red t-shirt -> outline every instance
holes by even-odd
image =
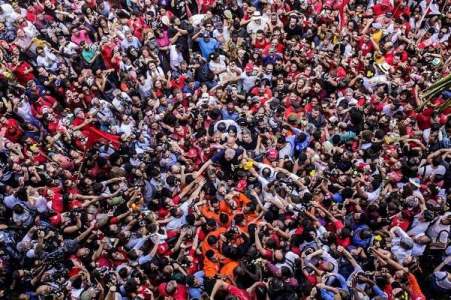
[[[266,48],[269,43],[267,39],[264,38],[260,40],[256,39],[255,41],[254,48],[261,49],[262,49]]]
[[[232,285],[229,285],[228,288],[228,292],[232,295],[236,297],[240,300],[250,300],[251,298],[248,292]]]
[[[418,124],[420,130],[424,130],[430,128],[432,124],[431,117],[433,113],[433,109],[431,108],[427,108],[417,115],[416,117]]]
[[[27,82],[31,80],[34,80],[35,76],[34,78],[33,72],[26,73],[25,71],[28,69],[32,68],[32,67],[28,62],[24,61],[22,61],[19,65],[15,67],[14,71],[13,71],[18,81],[21,85],[26,85]]]

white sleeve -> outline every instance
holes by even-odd
[[[399,227],[395,229],[396,235],[402,238],[409,239],[411,239],[409,235],[402,229]]]

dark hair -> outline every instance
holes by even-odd
[[[212,235],[210,235],[209,237],[208,235],[207,242],[209,245],[213,245],[213,244],[217,243],[218,239],[216,236]]]
[[[212,249],[208,249],[210,250],[207,250],[205,256],[206,254],[207,259],[208,257],[209,259],[214,257],[214,251]]]

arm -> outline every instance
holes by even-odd
[[[115,217],[118,221],[120,221],[125,218],[131,214],[131,211],[128,211]]]
[[[193,41],[197,41],[199,37],[203,32],[201,29],[200,31],[193,35],[192,39]]]
[[[197,177],[203,173],[213,162],[210,158],[208,161],[204,163],[200,169],[195,173],[195,177]]]
[[[175,43],[178,39],[181,34],[182,33],[178,32],[170,39],[171,45],[175,44]]]
[[[183,230],[183,228],[176,243],[173,249],[174,252],[177,252],[179,250],[184,238],[186,235],[186,230]]]
[[[99,246],[92,256],[92,261],[94,261],[95,262],[100,256],[104,248],[104,241],[100,241]]]
[[[314,206],[323,212],[330,218],[332,222],[334,222],[338,221],[332,213],[331,213],[319,204],[314,205]]]
[[[305,260],[309,261],[310,260],[314,257],[322,254],[323,252],[323,250],[321,249],[319,250],[318,250],[310,254],[305,257]]]
[[[259,236],[260,228],[258,224],[257,223],[257,227],[255,231],[255,241],[256,247],[259,252],[261,255],[265,255],[266,254],[265,250],[262,245]]]
[[[281,230],[281,229],[276,227],[276,228],[274,227],[270,224],[267,225],[272,229],[279,235],[285,239],[289,240],[291,237],[291,235],[290,234],[286,232]]]
[[[226,289],[228,286],[229,285],[225,282],[221,280],[217,280],[212,290],[210,299],[215,299],[215,296],[220,289]]]
[[[343,247],[342,246],[338,246],[337,248],[338,252],[341,252],[351,264],[352,265],[354,269],[359,268],[360,266],[350,253]]]
[[[63,232],[67,234],[68,233],[72,233],[77,231],[81,228],[82,224],[81,223],[80,217],[78,214],[76,217],[76,224],[71,226],[66,227]]]
[[[253,190],[252,189],[250,193],[256,200],[258,205],[261,209],[263,211],[267,211],[267,210],[262,203],[257,193]]]
[[[434,272],[440,272],[444,266],[448,264],[450,261],[451,263],[451,256],[449,256],[441,262],[434,270]]]
[[[89,236],[90,232],[91,233],[95,226],[95,222],[93,222],[89,228],[78,236],[77,236],[75,240],[79,241],[79,242],[83,240],[84,239]]]
[[[125,180],[125,177],[115,177],[117,178],[112,178],[108,180],[101,182],[101,184],[105,185],[109,185],[109,184],[124,180]]]
[[[359,183],[357,183],[356,188],[357,186],[357,191],[358,195],[364,199],[368,199],[368,195],[367,192],[365,192],[362,188],[361,184]]]
[[[384,261],[395,269],[407,272],[409,271],[408,269],[404,267],[400,264],[392,259],[386,254],[383,253],[376,249],[374,249],[373,254],[374,252],[377,256],[379,258],[383,261]]]

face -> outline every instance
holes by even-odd
[[[205,27],[207,31],[213,31],[214,28],[212,24],[207,24]]]
[[[77,256],[80,257],[84,257],[88,256],[90,252],[89,249],[84,247],[85,248],[80,248],[77,252]]]
[[[235,150],[231,149],[227,149],[225,152],[225,154],[224,158],[229,161],[233,159],[235,156]]]

